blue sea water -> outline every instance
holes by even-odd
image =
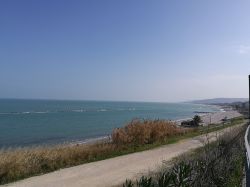
[[[26,146],[46,144],[52,144],[76,141],[81,141],[93,138],[109,135],[114,128],[123,126],[128,122],[135,118],[146,119],[167,119],[174,120],[192,117],[195,115],[195,112],[214,112],[219,111],[219,108],[215,106],[211,106],[185,103],[161,103],[139,102],[121,102],[87,101],[70,101],[48,100],[29,100],[7,99],[0,99],[0,147],[7,147]]]

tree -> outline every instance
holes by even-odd
[[[199,115],[195,115],[193,119],[194,125],[196,126],[200,125],[198,124],[202,122],[200,115],[199,117]]]

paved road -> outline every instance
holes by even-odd
[[[7,185],[4,186],[15,187],[100,187],[111,186],[123,183],[127,178],[133,179],[137,177],[141,174],[155,169],[161,165],[163,160],[168,161],[177,156],[193,149],[203,146],[208,137],[204,135],[184,140],[177,143],[164,146],[151,150],[140,152],[100,161],[81,165],[69,168],[64,169],[43,175],[30,178]],[[215,140],[217,135],[220,135],[226,131],[230,130],[230,128],[222,130],[216,133],[210,133],[208,136],[211,141]]]

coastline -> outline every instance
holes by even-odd
[[[170,119],[165,118],[165,120],[168,120],[174,122],[178,125],[181,125],[182,120],[183,121],[192,119],[195,115],[197,115],[201,116],[203,122],[205,123],[202,125],[206,125],[210,124],[210,116],[211,118],[211,122],[214,123],[220,123],[222,119],[226,116],[230,119],[242,115],[237,112],[238,111],[233,111],[232,109],[225,107],[217,105],[211,105],[197,104],[201,106],[199,106],[193,109],[191,114],[190,112],[189,116],[191,117],[186,116],[188,117],[181,118],[180,115],[175,115],[177,119]],[[70,146],[74,145],[91,144],[101,142],[106,142],[110,141],[110,135],[111,137],[112,128],[109,133],[105,134],[100,133],[98,136],[89,137],[85,138],[86,137],[80,137],[75,139],[71,139],[60,141],[53,142],[49,143],[44,142],[28,145],[27,144],[16,146],[17,145],[11,146],[4,146],[0,148],[5,149],[13,148],[13,149],[22,147],[23,148],[41,147],[45,147],[47,146],[51,147],[58,146]],[[203,110],[199,111],[200,107],[204,107],[207,106],[211,106],[211,108],[217,108],[214,110]],[[160,115],[163,116],[158,118],[160,119],[164,119],[164,115]],[[182,119],[180,119],[179,120],[177,116],[178,116]],[[124,123],[121,127],[125,125]]]
[[[194,112],[194,115],[197,115],[201,117],[202,123],[203,126],[207,126],[211,124],[217,124],[221,123],[223,119],[228,118],[226,119],[230,119],[242,116],[238,111],[232,109],[231,107],[218,105],[213,105],[211,106],[216,106],[221,111],[215,112]],[[187,118],[183,119],[176,120],[174,121],[178,124],[176,125],[181,125],[181,122],[188,120],[190,120],[193,118]]]
[[[212,106],[216,106],[221,110],[217,112],[203,112],[197,113],[199,112],[194,112],[194,116],[197,115],[198,115],[201,117],[202,123],[203,126],[207,126],[211,124],[217,124],[221,123],[224,118],[230,119],[242,116],[239,112],[230,108],[217,105],[214,105]],[[91,144],[106,141],[111,141],[110,138],[111,138],[110,135],[105,135],[107,136],[102,136],[93,138],[85,139],[86,140],[73,141],[69,143],[65,142],[65,145],[74,145]],[[179,126],[181,125],[181,122],[192,119],[192,117],[188,118],[186,118],[174,120],[169,120],[175,123]]]
[[[85,141],[85,144],[80,145],[74,144],[63,144],[53,147],[35,147],[35,149],[29,149],[7,150],[2,150],[1,158],[4,162],[1,164],[8,164],[3,167],[7,173],[7,177],[4,177],[5,183],[13,182],[21,178],[28,178],[38,174],[46,174],[42,176],[50,175],[50,172],[56,173],[68,167],[75,166],[71,168],[76,168],[87,165],[94,165],[105,160],[114,160],[112,159],[127,157],[127,155],[137,155],[147,151],[154,152],[158,146],[160,148],[171,146],[176,150],[176,142],[182,142],[191,138],[195,139],[200,136],[204,136],[204,132],[211,133],[219,131],[229,127],[230,130],[232,125],[240,125],[245,121],[241,118],[229,120],[232,122],[225,125],[215,125],[214,128],[208,129],[201,126],[202,131],[194,131],[192,130],[177,137],[173,134],[169,136],[169,139],[159,144],[157,140],[149,144],[141,143],[139,142],[134,145],[127,144],[119,146],[119,144],[105,142],[99,139],[101,143],[90,143]],[[162,125],[170,122],[166,122],[160,120],[159,124],[156,120],[156,124]],[[164,130],[166,130],[173,133],[173,129],[169,131],[170,127]],[[137,136],[139,134],[132,134],[132,138]],[[46,164],[47,168],[43,168],[44,164]],[[97,160],[98,162],[90,163]],[[162,130],[162,128],[158,128],[158,130]],[[152,157],[154,161],[156,157]],[[16,183],[11,183],[15,185]]]
[[[109,135],[105,135],[107,136],[102,136],[94,138],[91,138],[83,140],[74,141],[74,140],[70,142],[66,142],[62,144],[67,146],[69,145],[71,146],[80,145],[87,144],[85,145],[94,144],[100,142],[100,143],[103,142],[107,142],[111,141],[110,138],[111,140],[111,136]]]
[[[104,137],[104,139],[109,136],[114,128],[122,127],[128,123],[133,119],[156,119],[175,120],[194,116],[195,111],[207,112],[219,111],[218,107],[199,104],[185,103],[150,103],[144,102],[140,103],[136,102],[108,102],[64,101],[16,100],[11,100],[5,101],[0,100],[0,126],[2,131],[7,133],[1,134],[0,149],[16,148],[21,147],[51,146],[76,143],[86,143],[98,141]]]

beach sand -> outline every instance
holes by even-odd
[[[202,122],[203,120],[204,125],[215,124],[221,123],[224,118],[231,119],[237,117],[242,116],[239,112],[232,110],[230,110],[228,111],[219,112],[215,113],[207,114],[203,116],[201,116]]]
[[[223,119],[228,118],[226,119],[231,119],[233,118],[243,116],[237,111],[233,110],[229,108],[224,108],[226,109],[223,109],[219,112],[210,113],[200,114],[196,114],[200,116],[202,121],[202,125],[206,126],[210,124],[217,124],[221,123]],[[176,123],[179,125],[181,125],[181,122],[187,120],[191,120],[191,118],[187,119],[179,120],[176,120]]]
[[[237,111],[233,110],[230,108],[223,108],[219,106],[217,107],[221,108],[221,111],[212,113],[208,113],[196,114],[199,115],[201,118],[203,127],[204,126],[206,126],[210,124],[217,124],[222,123],[222,120],[226,118],[225,117],[228,119],[232,119],[233,118],[243,116]],[[70,145],[85,144],[91,144],[104,141],[111,141],[110,138],[111,138],[110,135],[108,136],[106,136],[95,138],[82,141],[74,142],[70,143]],[[175,120],[172,122],[176,122],[177,125],[181,125],[181,122],[186,120],[190,120],[193,118],[189,118],[185,119]],[[69,145],[67,142],[65,145]]]

